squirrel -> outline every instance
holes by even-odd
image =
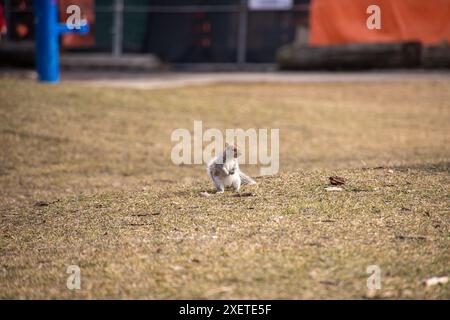
[[[236,146],[227,144],[222,154],[220,154],[209,161],[207,165],[207,171],[208,175],[212,180],[216,188],[216,193],[223,193],[226,187],[233,187],[236,192],[239,192],[241,184],[247,184],[251,185],[256,183],[254,180],[239,170],[238,157],[242,154]]]

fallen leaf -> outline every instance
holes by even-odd
[[[345,179],[343,177],[335,176],[331,176],[333,177],[329,177],[330,183],[333,185],[344,185],[345,183]]]
[[[449,281],[449,277],[447,276],[443,276],[441,277],[432,277],[428,279],[425,280],[425,283],[427,287],[438,285],[445,284]]]

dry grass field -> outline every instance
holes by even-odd
[[[427,287],[423,282],[429,277],[450,275],[450,174],[450,83],[446,81],[413,81],[378,83],[231,84],[151,90],[111,88],[89,88],[65,84],[53,86],[9,78],[0,79],[0,298],[126,298],[237,298],[286,299],[309,298],[450,298],[450,284]],[[232,191],[204,198],[199,194],[213,187],[206,177],[204,166],[176,166],[170,161],[171,133],[176,128],[193,129],[193,120],[202,120],[205,128],[280,128],[280,174],[272,176],[257,177],[258,185],[243,187],[242,191],[254,192],[251,197],[236,197]],[[77,264],[81,270],[81,290],[70,291],[66,286],[66,267]],[[378,265],[381,270],[381,289],[374,292],[366,288],[368,265]],[[325,191],[330,175],[343,176],[347,182],[339,193]],[[255,177],[259,171],[251,165],[245,169]]]

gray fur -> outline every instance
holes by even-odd
[[[242,184],[257,184],[254,180],[242,172],[240,170],[237,158],[241,155],[237,147],[228,144],[221,155],[217,156],[210,161],[207,166],[207,172],[214,184],[218,193],[222,193],[228,187],[232,187],[238,193],[241,185]]]

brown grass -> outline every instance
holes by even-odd
[[[449,275],[449,220],[450,94],[448,81],[356,84],[268,84],[224,85],[147,91],[127,89],[84,88],[66,85],[48,86],[11,79],[0,79],[0,210],[2,222],[0,229],[0,298],[368,298],[366,267],[375,263],[382,269],[382,289],[368,296],[386,298],[450,298],[449,284],[426,288],[422,281],[430,276]],[[202,166],[174,166],[170,160],[170,133],[177,128],[192,129],[192,120],[202,120],[205,128],[280,128],[281,175],[258,178],[259,186],[243,188],[257,196],[237,198],[228,192],[221,196],[201,197],[200,192],[211,188]],[[72,264],[80,265],[82,275],[82,291],[71,291],[66,288],[66,267]],[[326,192],[327,177],[334,174],[344,176],[348,182],[343,192]],[[36,201],[46,201],[49,206],[35,206]],[[258,169],[251,167],[247,171],[255,175]]]

